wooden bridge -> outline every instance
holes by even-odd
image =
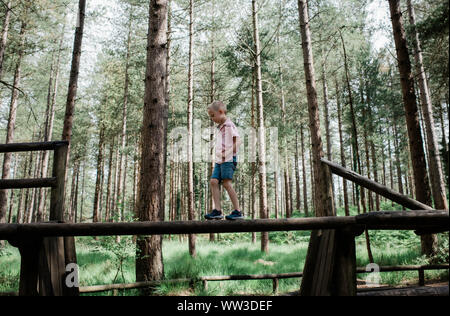
[[[64,185],[67,142],[53,142],[49,143],[0,145],[0,153],[8,152],[44,150],[54,150],[53,178],[48,179],[0,180],[0,189],[6,189],[30,187],[51,187],[50,223],[18,224],[0,224],[0,239],[7,240],[14,246],[19,248],[21,256],[21,267],[19,295],[79,295],[79,288],[68,288],[65,283],[67,275],[66,266],[71,263],[76,263],[75,236],[140,235],[189,234],[247,232],[293,231],[304,230],[312,232],[310,245],[307,256],[310,266],[304,271],[301,290],[301,295],[339,295],[352,296],[356,295],[356,278],[357,272],[355,238],[367,230],[413,230],[419,235],[449,231],[449,214],[446,210],[438,211],[411,199],[330,162],[323,160],[323,167],[377,193],[386,197],[406,207],[418,209],[418,211],[396,212],[377,212],[345,217],[334,216],[296,219],[269,219],[228,222],[199,222],[195,221],[163,222],[99,223],[83,223],[75,224],[62,222],[64,211]]]

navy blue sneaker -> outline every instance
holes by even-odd
[[[225,217],[227,218],[225,219],[230,220],[239,220],[244,219],[244,217],[243,213],[237,210],[236,210],[234,211],[229,215]]]
[[[214,210],[209,214],[207,214],[203,217],[208,220],[222,220],[224,218],[221,211],[215,210]]]

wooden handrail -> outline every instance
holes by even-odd
[[[332,162],[325,159],[321,159],[322,163],[329,167],[332,173],[340,176],[347,180],[355,183],[380,195],[405,207],[414,210],[433,210],[432,207],[415,200],[405,195],[403,195],[389,188],[370,179],[360,175],[353,171],[345,168],[337,164]]]
[[[195,279],[189,278],[183,278],[181,279],[176,279],[156,281],[140,282],[115,284],[99,285],[88,286],[80,287],[80,293],[94,293],[115,290],[135,289],[158,285],[162,283],[176,283],[187,282],[192,283]],[[236,275],[214,276],[203,276],[196,279],[194,281],[202,281],[206,282],[211,281],[246,280],[278,279],[299,278],[303,276],[303,272],[293,272],[289,273],[271,274]],[[417,265],[395,266],[380,266],[380,272],[416,271],[421,270],[427,271],[428,270],[442,270],[450,268],[449,264],[439,264],[435,265]],[[19,294],[15,292],[7,292],[3,293],[0,293],[0,296],[13,296]],[[360,267],[356,269],[358,274],[368,273],[364,267]]]
[[[55,187],[56,185],[57,179],[55,178],[40,178],[38,179],[4,179],[0,180],[0,189],[11,189],[30,188],[34,188]]]
[[[203,276],[196,278],[188,278],[167,280],[143,282],[103,285],[99,285],[80,287],[80,293],[91,293],[115,290],[134,289],[158,285],[162,283],[176,283],[187,282],[192,283],[195,281],[202,281],[206,282],[211,281],[228,281],[237,280],[241,281],[246,280],[282,279],[295,278],[300,278],[303,276],[303,272],[293,272],[289,273],[269,274],[232,275],[214,276]],[[441,264],[437,265],[417,265],[395,266],[380,266],[380,272],[416,271],[423,270],[425,271],[430,270],[444,270],[450,268],[449,264]],[[364,267],[360,267],[356,269],[358,274],[368,273]]]
[[[66,141],[55,141],[51,142],[47,142],[25,143],[16,143],[4,144],[0,144],[0,153],[4,153],[37,151],[54,150],[59,146],[68,146],[70,142]]]
[[[345,217],[328,217],[281,219],[268,219],[233,221],[188,221],[154,222],[108,223],[43,223],[21,224],[0,224],[0,239],[28,238],[32,236],[48,237],[63,236],[100,236],[123,235],[153,235],[176,234],[229,233],[285,231],[347,229],[362,233],[362,229],[385,230],[421,230],[441,232],[449,230],[449,211],[409,211],[407,212],[375,212],[362,215]]]

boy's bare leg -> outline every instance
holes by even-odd
[[[217,210],[221,210],[221,196],[220,191],[219,180],[217,179],[211,179],[210,183],[211,187],[211,191],[214,203],[214,208]]]
[[[224,187],[227,191],[232,202],[234,209],[240,211],[240,207],[238,198],[237,194],[234,189],[232,185],[232,180],[223,180],[223,185]]]

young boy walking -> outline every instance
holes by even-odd
[[[215,155],[215,167],[211,179],[211,191],[215,208],[210,214],[205,215],[206,220],[220,220],[224,218],[221,205],[220,183],[226,189],[233,205],[234,210],[230,215],[226,216],[226,220],[237,220],[245,218],[241,212],[237,195],[232,185],[232,179],[237,167],[237,156],[241,142],[239,134],[237,129],[233,122],[226,116],[227,112],[227,107],[222,101],[214,101],[208,108],[208,114],[210,118],[214,123],[218,124],[216,136]]]

